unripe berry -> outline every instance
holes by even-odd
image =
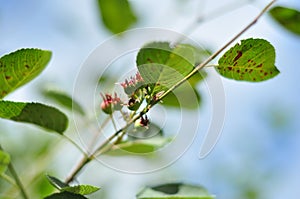
[[[128,109],[134,111],[138,110],[141,104],[141,103],[137,98],[136,100],[134,96],[133,96],[129,99],[128,104]]]
[[[112,112],[112,104],[105,101],[104,100],[101,104],[101,108],[104,113],[108,114],[112,114],[113,110]]]

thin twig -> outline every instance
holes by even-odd
[[[64,134],[63,133],[63,137],[75,146],[83,155],[87,156],[87,153],[74,141],[70,138]]]
[[[251,22],[220,49],[213,54],[206,60],[202,63],[197,66],[184,78],[178,82],[169,89],[164,93],[154,102],[143,109],[140,113],[136,115],[122,128],[117,131],[112,135],[103,143],[97,148],[97,150],[87,158],[83,158],[76,167],[75,169],[67,179],[66,181],[67,183],[71,182],[74,178],[81,170],[84,166],[94,158],[97,156],[94,156],[100,154],[104,153],[102,151],[106,146],[108,144],[114,139],[121,133],[126,132],[126,129],[133,123],[138,119],[145,114],[156,104],[160,101],[171,92],[182,84],[186,81],[192,76],[207,65],[207,64],[215,58],[231,44],[257,22],[261,17],[272,5],[272,4],[276,2],[276,0],[272,0]]]
[[[226,5],[222,7],[219,7],[208,13],[197,16],[194,21],[193,21],[183,30],[184,35],[188,35],[192,34],[195,30],[195,26],[197,26],[204,22],[206,22],[222,16],[226,14],[230,11],[236,10],[250,3],[245,1],[242,2],[239,0]],[[172,42],[172,46],[174,46],[177,44],[181,43],[186,37],[182,35],[173,43]]]
[[[15,182],[15,180],[9,176],[4,173],[3,172],[0,176],[0,177],[12,185],[16,187],[17,185]]]
[[[110,118],[112,122],[115,132],[116,131],[118,130],[114,119],[113,114],[110,114]]]
[[[21,194],[24,199],[29,199],[28,195],[27,195],[24,187],[19,177],[18,176],[18,175],[12,163],[11,163],[8,165],[8,169],[13,177],[16,183],[20,190]]]
[[[203,68],[211,61],[215,58],[231,44],[236,40],[251,27],[256,23],[259,19],[272,5],[277,0],[272,0],[259,14],[258,16],[254,18],[254,20],[243,29],[221,48],[213,54],[205,61],[200,64],[194,68],[195,69],[191,72],[185,77],[174,85],[159,97],[158,101],[161,100],[167,95],[183,83],[197,72]]]
[[[93,159],[89,158],[91,157],[89,156],[90,157],[84,156],[83,157],[80,161],[76,166],[73,171],[67,178],[65,181],[66,184],[67,182],[67,184],[73,181],[75,177],[83,168],[83,167]]]
[[[93,149],[97,141],[103,130],[108,123],[110,119],[109,115],[107,118],[106,116],[106,118],[100,126],[98,131],[97,131],[93,137],[91,142],[88,146],[88,151],[93,151]]]
[[[8,165],[8,169],[12,176],[15,181],[15,183],[18,187],[20,191],[23,198],[25,199],[29,199],[28,195],[27,195],[24,187],[12,163],[11,161]],[[2,146],[0,144],[0,150],[3,150]]]
[[[126,131],[124,131],[120,132],[117,136],[113,136],[116,137],[118,136],[118,139],[114,140],[116,141],[112,143],[113,144],[107,145],[111,142],[108,142],[108,143],[104,145],[96,151],[95,150],[94,157],[97,157],[107,152],[115,145],[119,143],[119,142],[126,133]]]

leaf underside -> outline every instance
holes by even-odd
[[[110,151],[106,153],[107,155],[116,156],[135,155],[144,155],[149,154],[158,150],[162,147],[171,142],[172,138],[166,138],[158,136],[153,138],[145,139],[139,139],[132,141],[125,141],[119,144],[115,145],[114,146]]]
[[[88,199],[84,196],[79,194],[75,194],[70,192],[64,191],[65,192],[56,193],[46,197],[43,199]]]
[[[277,7],[273,7],[269,12],[273,19],[279,23],[282,27],[291,32],[299,36],[300,36],[300,11],[292,8],[290,8],[279,6],[275,6]]]
[[[179,81],[183,79],[185,76],[191,72],[194,66],[195,61],[194,52],[190,47],[183,45],[178,45],[174,48],[170,48],[170,43],[166,42],[154,42],[148,44],[141,48],[137,56],[137,60],[136,61],[138,69],[146,84],[153,84],[153,93],[157,93],[161,91],[164,91],[171,87]]]
[[[161,105],[174,108],[183,108],[189,110],[194,110],[200,107],[201,103],[201,96],[199,92],[196,87],[199,83],[203,81],[203,80],[206,76],[206,72],[198,72],[193,75],[189,80],[181,85],[172,92],[167,95],[162,101]]]
[[[100,188],[89,185],[76,185],[78,186],[74,186],[66,187],[62,188],[61,191],[66,191],[76,194],[84,195],[88,195],[93,193],[99,190]]]
[[[200,186],[196,186],[192,185],[177,183],[172,183],[170,184],[165,184],[157,186],[151,187],[147,187],[137,194],[137,199],[189,199],[211,199],[215,198],[215,197],[209,194],[206,189]]]
[[[98,4],[103,24],[104,24],[107,29],[113,33],[120,33],[126,30],[137,21],[137,18],[131,7],[130,2],[127,0],[98,0]]]
[[[62,92],[63,91],[53,90],[44,90],[43,93],[44,96],[55,101],[65,107],[82,115],[85,115],[85,113],[81,105],[66,93]]]
[[[56,132],[62,134],[66,130],[68,123],[68,118],[61,112],[57,109],[40,103],[28,103],[20,102],[4,101],[0,101],[0,118],[8,119],[13,121],[31,123]]]
[[[47,179],[50,183],[51,185],[59,190],[63,188],[68,187],[69,185],[63,182],[55,177],[48,175],[46,175]]]

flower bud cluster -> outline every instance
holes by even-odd
[[[138,71],[134,76],[132,76],[124,81],[121,85],[123,88],[128,97],[128,102],[124,104],[115,92],[114,95],[108,94],[101,94],[103,100],[101,104],[101,110],[107,114],[111,114],[115,111],[121,110],[123,106],[127,106],[128,110],[134,111],[133,113],[139,109],[141,105],[144,100],[149,104],[151,102],[152,98],[150,94],[150,88],[149,86],[144,84],[145,83],[142,77]],[[149,122],[147,116],[144,116],[142,114],[139,120],[135,121],[135,126],[143,127],[147,127]]]
[[[136,90],[140,89],[140,87],[144,85],[144,81],[139,72],[137,72],[135,76],[131,76],[130,79],[126,79],[125,82],[121,83],[121,85],[123,88],[125,93],[129,96],[130,96],[136,92]]]
[[[103,102],[101,103],[101,107],[102,111],[106,113],[107,114],[112,114],[114,110],[121,110],[123,105],[122,101],[121,100],[117,95],[118,94],[114,93],[114,98],[113,96],[109,94],[105,94],[105,95],[101,93],[102,99],[103,97]]]

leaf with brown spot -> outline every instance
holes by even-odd
[[[50,60],[52,52],[38,49],[22,49],[6,55],[0,58],[0,99],[1,99],[11,92],[22,86],[32,80],[40,74],[44,69]]]
[[[272,78],[279,74],[279,71],[274,64],[275,64],[275,50],[273,46],[267,41],[263,39],[257,39],[249,38],[251,39],[242,40],[240,44],[237,44],[229,50],[219,59],[218,64],[219,64],[216,69],[221,75],[230,79],[238,80],[243,81],[258,82],[267,80]]]

